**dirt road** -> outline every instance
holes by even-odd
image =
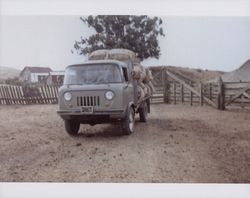
[[[81,126],[81,132],[78,138],[69,137],[65,132],[63,122],[56,113],[57,105],[8,106],[0,106],[0,182],[14,181],[21,182],[50,182],[128,182],[250,182],[250,112],[224,111],[218,111],[209,107],[198,107],[166,105],[161,104],[152,106],[152,111],[147,124],[136,122],[136,132],[130,136],[121,136],[114,126],[109,125]]]

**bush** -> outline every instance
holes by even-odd
[[[15,78],[9,78],[5,80],[5,83],[11,85],[16,85],[20,86],[26,84],[24,82],[20,81],[18,77],[13,77]]]
[[[0,79],[0,84],[4,84],[5,82],[5,80],[4,79]]]

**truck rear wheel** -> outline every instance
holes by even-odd
[[[80,123],[78,121],[74,120],[65,120],[65,128],[68,134],[72,136],[76,136],[78,133],[80,127]]]
[[[146,122],[147,121],[148,111],[148,106],[146,102],[143,102],[143,103],[139,109],[138,109],[140,120],[140,122]]]
[[[135,113],[133,108],[131,107],[129,107],[125,118],[123,122],[122,123],[122,128],[123,132],[125,135],[129,135],[133,133],[134,132],[135,120]]]

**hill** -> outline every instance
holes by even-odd
[[[224,72],[218,71],[214,71],[198,69],[175,66],[154,66],[150,67],[154,76],[156,75],[157,75],[157,81],[160,80],[161,80],[161,74],[159,75],[156,74],[162,73],[161,72],[162,68],[165,68],[174,73],[177,75],[182,77],[182,79],[186,79],[188,81],[198,82],[203,81],[203,82],[215,78],[224,74]],[[20,70],[14,68],[8,67],[0,67],[0,81],[3,81],[9,78],[18,77],[20,72]]]
[[[211,79],[213,79],[220,76],[224,74],[224,72],[220,71],[206,70],[200,69],[190,68],[175,66],[153,66],[149,67],[152,71],[153,76],[157,76],[155,80],[159,82],[161,81],[161,72],[163,68],[164,68],[170,71],[180,77],[187,82],[191,82],[189,81],[196,82],[205,82]]]
[[[8,67],[2,67],[1,65],[0,70],[0,80],[2,81],[7,79],[10,78],[18,77],[20,72],[20,70],[14,68]]]

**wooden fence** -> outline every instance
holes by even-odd
[[[225,83],[224,84],[224,95],[225,107],[230,107],[235,106],[243,108],[250,108],[250,82],[227,82]]]
[[[221,78],[218,78],[217,81],[208,83],[196,83],[186,79],[187,78],[182,78],[178,75],[174,73],[164,69],[163,69],[153,77],[158,80],[154,81],[154,85],[156,89],[156,92],[150,101],[156,103],[179,104],[202,105],[206,104],[218,109],[223,110],[226,108],[235,107],[250,108],[250,82],[223,82]],[[159,75],[161,75],[161,81],[159,84]]]
[[[182,103],[190,103],[188,104],[193,105],[197,104],[202,105],[205,103],[210,105],[214,107],[218,107],[217,101],[217,97],[219,93],[219,84],[215,83],[210,83],[209,86],[201,83],[195,83],[191,81],[188,83],[176,75],[169,71],[165,71],[163,78],[164,82],[164,90],[163,95],[165,104],[166,103],[175,103],[173,104]]]
[[[58,103],[58,87],[56,86],[24,86],[4,85],[0,85],[0,105],[22,104],[54,104]]]
[[[250,82],[222,82],[220,77],[216,82],[206,83],[195,83],[179,76],[178,75],[163,68],[155,73],[153,73],[154,81],[153,81],[156,91],[151,99],[151,103],[183,104],[198,105],[202,105],[206,104],[221,110],[232,107],[250,108]],[[58,86],[17,86],[2,84],[0,84],[0,105],[23,104],[54,104],[58,103]]]
[[[155,93],[154,94],[152,98],[151,96],[151,103],[162,103],[164,102],[163,97],[163,91],[164,87],[163,82],[164,82],[163,75],[165,71],[164,67],[154,69],[156,68],[153,67],[149,69],[152,71],[153,79],[153,84],[155,89]]]

